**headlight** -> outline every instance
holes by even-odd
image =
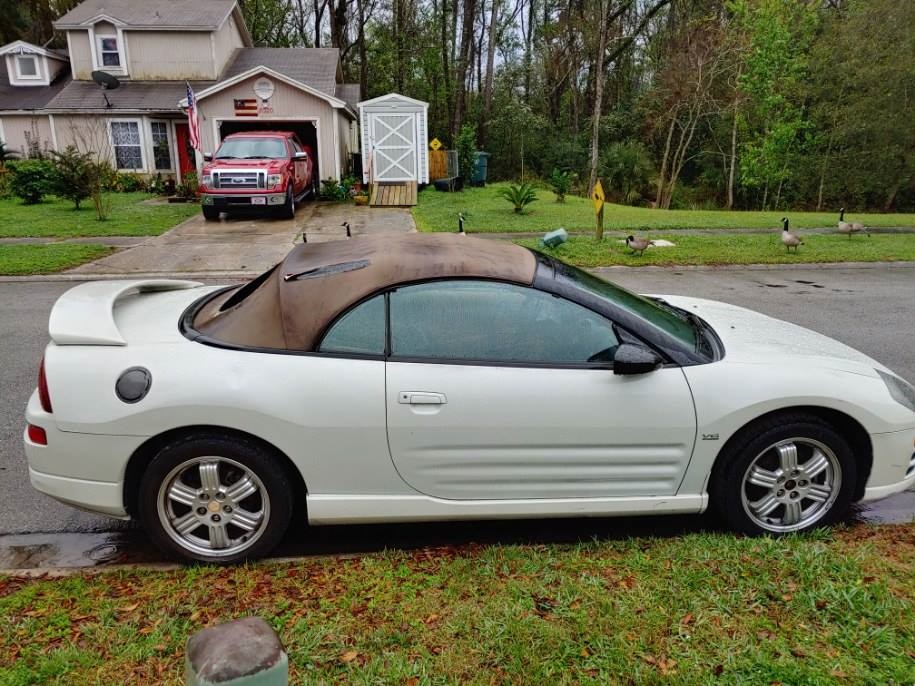
[[[267,176],[267,187],[274,187],[280,185],[282,181],[283,177],[281,174],[271,174]]]
[[[201,180],[200,181],[202,185],[207,186],[211,186],[212,184],[212,175],[210,174],[205,174],[201,176]]]
[[[885,383],[891,397],[896,401],[911,411],[915,413],[915,387],[898,377],[894,375],[886,373],[880,370],[875,370]]]

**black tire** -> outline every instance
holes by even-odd
[[[210,221],[214,221],[219,219],[220,212],[215,206],[202,205],[202,212],[205,220]]]
[[[282,218],[291,219],[295,217],[295,200],[291,184],[287,188],[286,197],[285,201],[280,210],[280,215]]]
[[[139,518],[154,543],[169,556],[188,562],[232,564],[265,556],[281,541],[288,527],[295,503],[292,481],[279,456],[252,441],[241,438],[209,433],[196,433],[185,436],[166,445],[154,456],[141,478],[137,501]],[[164,498],[165,484],[181,480],[181,485],[193,491],[195,486],[186,480],[194,476],[195,458],[213,458],[219,462],[216,472],[221,498],[215,495],[206,502],[183,503]],[[204,519],[223,517],[221,524],[202,523],[183,536],[165,521],[178,522],[181,517],[191,517],[193,511],[202,514]],[[213,543],[211,528],[224,529],[227,543],[222,552],[208,552],[195,544],[196,540],[204,541],[203,535],[209,536],[206,546]],[[233,500],[230,492],[242,482],[242,476],[251,476],[260,484],[256,491]],[[260,513],[257,530],[249,532],[233,522],[232,517]],[[203,498],[204,484],[197,485],[198,498]],[[167,504],[159,508],[160,494]],[[233,473],[240,475],[234,482]],[[262,497],[260,486],[267,495]],[[235,507],[226,508],[227,503]]]
[[[732,529],[750,535],[778,535],[807,531],[834,523],[844,516],[852,502],[857,480],[857,466],[850,444],[833,426],[817,416],[803,413],[788,413],[772,416],[748,426],[729,443],[718,457],[710,479],[709,490],[712,505]],[[793,444],[795,461],[801,471],[798,480],[791,477],[793,471],[784,469],[779,444],[790,454]],[[828,466],[809,479],[803,469],[816,454],[818,450]],[[760,478],[775,474],[779,480],[765,486],[744,481],[751,476],[750,468],[754,465],[762,470]],[[771,513],[764,513],[774,500],[779,503]],[[828,496],[823,495],[831,477],[832,481]],[[807,496],[823,498],[821,503]],[[814,493],[814,487],[820,487],[820,492]],[[810,515],[803,516],[809,507]]]

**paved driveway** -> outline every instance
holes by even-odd
[[[287,219],[247,216],[224,217],[218,222],[206,222],[200,213],[161,236],[152,237],[135,246],[72,270],[70,274],[84,274],[89,278],[112,274],[163,274],[198,273],[261,272],[281,260],[287,253],[301,232],[305,232],[310,242],[341,239],[346,237],[342,222],[350,222],[352,235],[386,232],[403,232],[416,231],[410,210],[399,208],[370,208],[341,203],[309,202],[299,206],[295,218]]]

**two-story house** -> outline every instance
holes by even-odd
[[[292,129],[316,154],[320,178],[340,178],[349,168],[351,154],[359,150],[356,109],[359,85],[343,83],[338,49],[254,48],[236,0],[86,0],[55,22],[55,29],[66,34],[67,50],[53,50],[19,41],[0,47],[0,139],[11,149],[27,155],[30,148],[62,149],[69,144],[106,156],[118,170],[179,177],[196,168],[201,156],[190,147],[186,113],[186,83],[190,83],[197,98],[202,151],[213,151],[225,134],[252,129]],[[104,72],[118,80],[106,89],[99,84],[98,72]]]

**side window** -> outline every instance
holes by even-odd
[[[334,323],[325,335],[319,347],[318,352],[369,354],[383,355],[385,351],[385,310],[384,295],[379,295],[353,308]]]
[[[611,323],[600,315],[569,301],[531,288],[492,282],[454,280],[415,285],[398,289],[390,295],[391,354],[396,357],[516,363],[579,364],[611,361],[619,343]]]

